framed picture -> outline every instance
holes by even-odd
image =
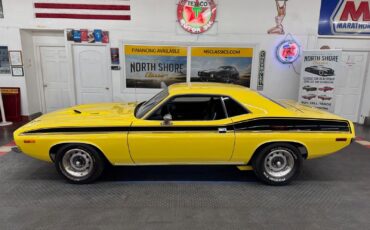
[[[0,46],[0,74],[10,74],[10,67],[9,60],[8,47],[6,46]]]
[[[9,51],[9,55],[10,63],[12,66],[19,66],[23,65],[22,54],[22,52],[20,51]]]
[[[111,53],[111,63],[114,65],[118,65],[120,64],[119,57],[119,48],[112,48],[110,49]]]
[[[24,76],[24,71],[22,66],[13,66],[11,67],[12,75],[13,76]]]
[[[0,0],[0,18],[4,18],[4,16],[3,11],[2,0]]]

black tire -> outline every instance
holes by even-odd
[[[294,146],[290,144],[286,143],[275,143],[267,146],[262,149],[258,152],[252,163],[253,168],[256,175],[261,181],[269,185],[279,186],[288,184],[298,176],[301,171],[303,159],[299,150]]]
[[[55,159],[55,166],[59,174],[63,176],[69,182],[75,184],[86,184],[91,183],[98,179],[104,171],[105,165],[105,160],[97,150],[91,146],[83,144],[69,144],[62,147],[57,151]],[[87,168],[87,170],[79,172],[74,170],[72,164],[74,158],[78,158],[76,162],[80,160],[86,163],[82,166]],[[80,173],[80,176],[72,175],[71,172],[75,174]],[[69,159],[69,161],[66,159],[71,155],[72,155]],[[71,165],[68,168],[68,163]],[[88,163],[89,167],[86,167]],[[80,165],[81,163],[77,164]]]

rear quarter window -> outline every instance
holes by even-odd
[[[226,108],[228,116],[231,117],[237,116],[250,113],[249,112],[249,111],[240,104],[233,99],[228,97],[224,97],[226,98],[223,98]]]

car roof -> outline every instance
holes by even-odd
[[[267,113],[267,111],[278,111],[282,112],[286,109],[268,99],[257,92],[246,87],[238,85],[233,84],[217,83],[177,83],[169,86],[168,91],[171,96],[182,95],[188,95],[190,94],[195,95],[199,94],[218,95],[230,96],[235,100],[244,105],[247,109],[252,110],[257,113]]]
[[[200,93],[217,94],[221,94],[221,95],[233,93],[240,93],[255,94],[256,92],[245,87],[238,85],[233,84],[215,83],[177,83],[177,84],[170,85],[168,89],[170,94],[196,94]]]

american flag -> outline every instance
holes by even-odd
[[[34,1],[35,15],[36,18],[44,18],[67,19],[83,19],[106,20],[131,20],[130,9],[130,0],[48,0],[43,1]]]

